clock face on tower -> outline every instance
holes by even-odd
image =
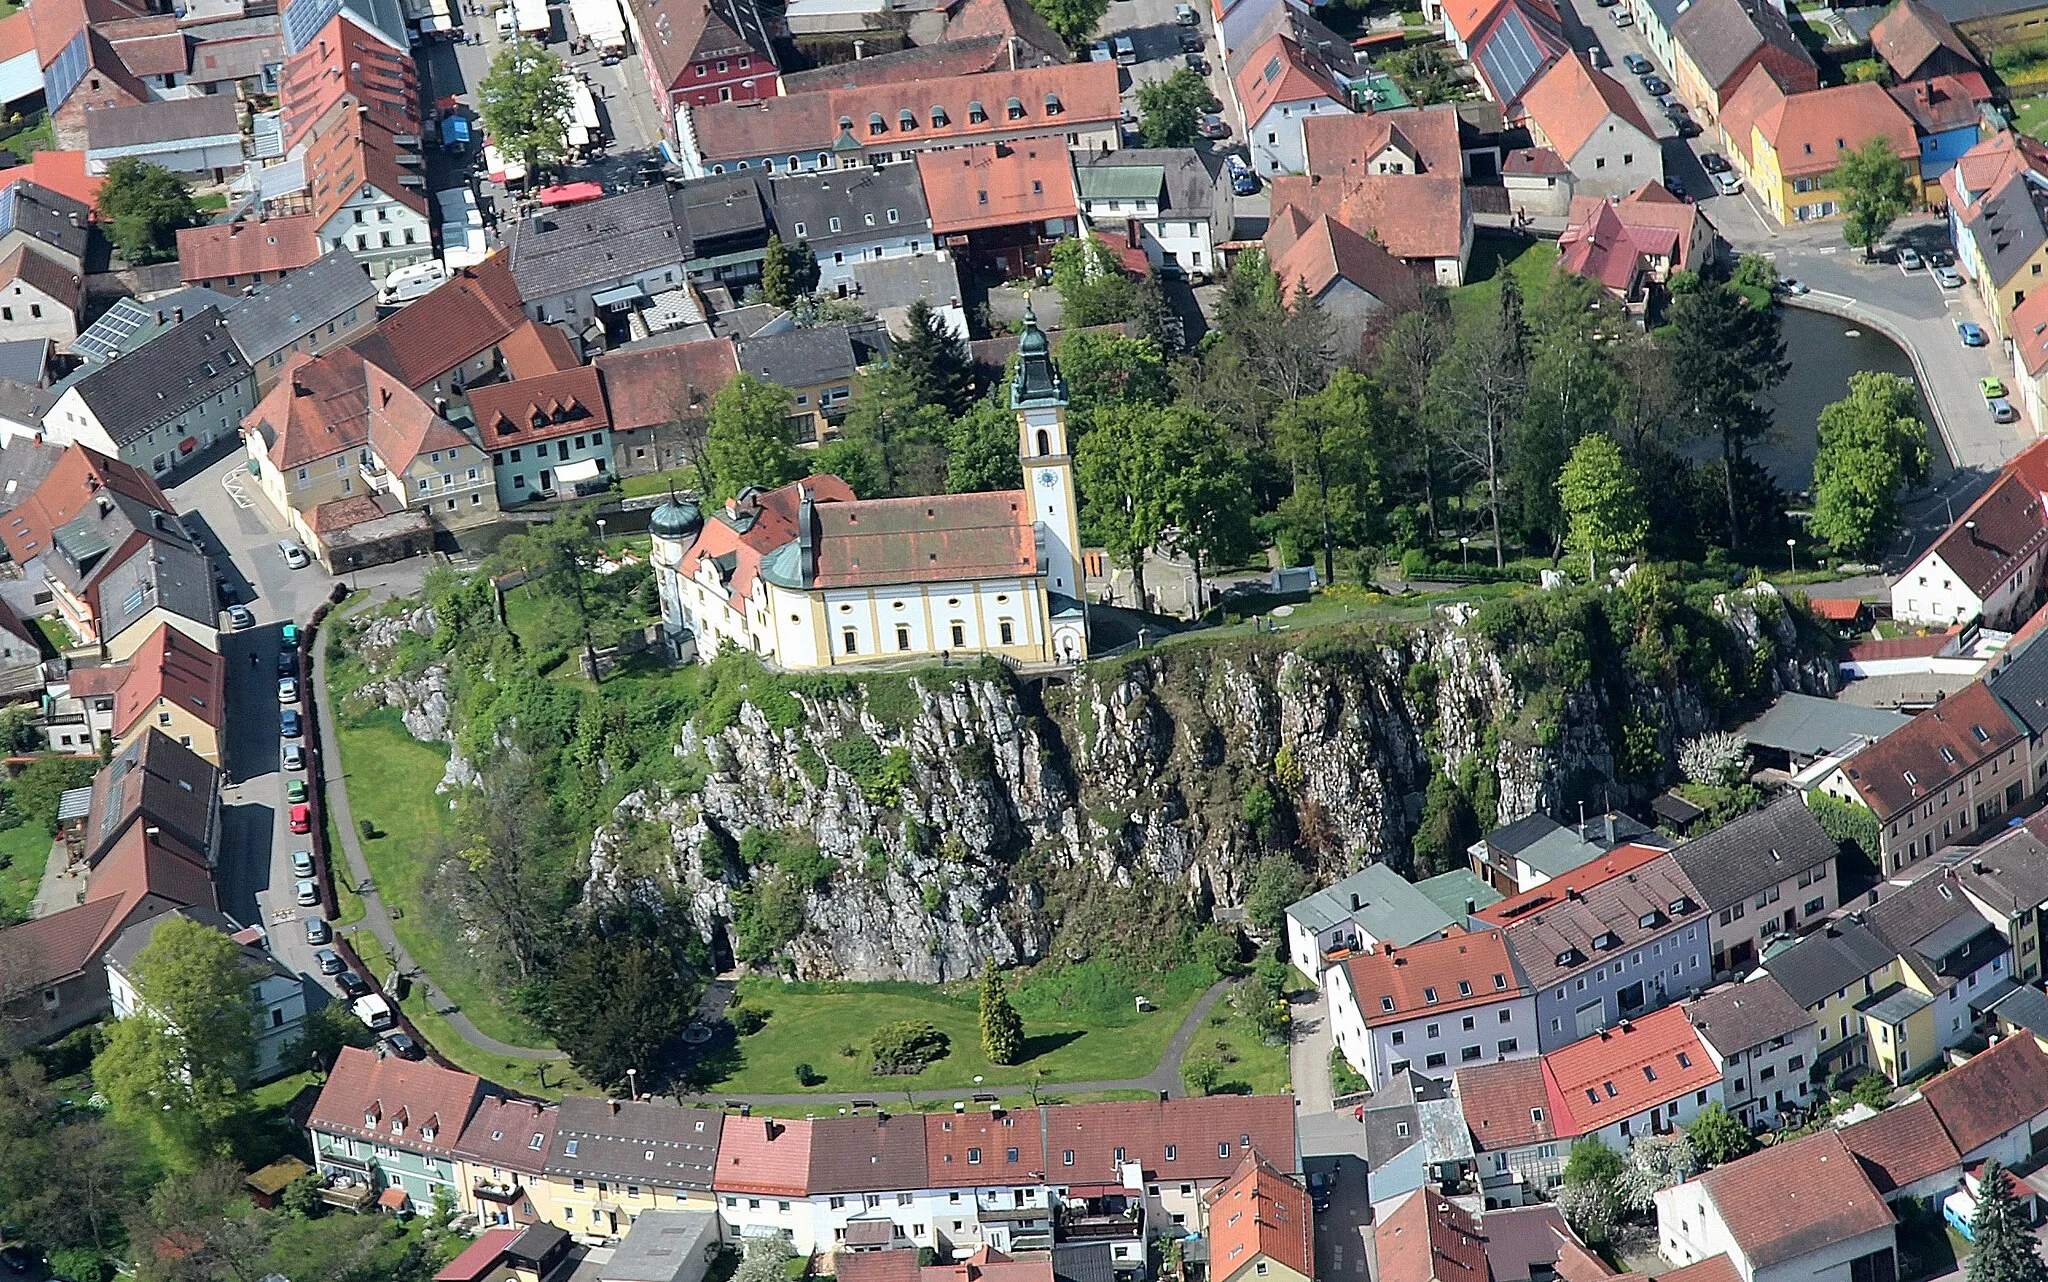
[[[1050,488],[1056,485],[1058,481],[1057,473],[1049,469],[1039,471],[1038,482],[1042,487]]]

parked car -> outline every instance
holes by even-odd
[[[276,662],[277,676],[297,676],[297,655],[295,651],[288,649],[280,649]]]
[[[243,605],[231,605],[227,612],[231,629],[235,631],[245,630],[253,626],[255,622],[254,615]]]
[[[280,642],[283,646],[296,648],[298,642],[298,628],[295,622],[286,621],[282,626],[280,636]]]
[[[1336,1182],[1337,1174],[1334,1170],[1325,1171],[1321,1170],[1310,1173],[1309,1186],[1312,1208],[1317,1211],[1328,1211],[1330,1202],[1330,1191]]]
[[[346,964],[338,954],[329,949],[320,949],[315,952],[316,963],[320,973],[324,975],[334,975],[346,971]]]
[[[1198,127],[1198,132],[1202,138],[1213,140],[1221,140],[1229,137],[1231,133],[1230,126],[1217,113],[1205,113]]]
[[[308,795],[306,782],[302,779],[294,777],[288,780],[286,786],[286,797],[288,802],[293,803],[306,802]]]
[[[1189,3],[1176,4],[1174,18],[1176,26],[1191,27],[1199,25],[1200,19],[1195,9]]]
[[[1988,404],[1995,422],[2006,424],[2017,421],[2019,416],[2016,410],[2009,401],[2002,398],[1991,400]]]
[[[1610,16],[1614,26],[1618,28],[1626,28],[1634,25],[1633,15],[1627,9],[1617,7],[1611,11]]]
[[[1232,155],[1226,159],[1226,169],[1233,192],[1238,195],[1254,195],[1260,188],[1260,180],[1249,164],[1240,156]]]
[[[296,704],[299,700],[299,690],[298,683],[295,677],[285,677],[278,680],[277,693],[278,699],[281,704]]]
[[[1731,168],[1727,161],[1717,153],[1711,152],[1705,152],[1698,157],[1702,167],[1708,174],[1715,174],[1729,172]]]
[[[372,991],[369,983],[356,973],[345,970],[335,976],[335,983],[351,1001],[366,995]]]
[[[389,1033],[385,1039],[392,1052],[401,1058],[411,1060],[421,1060],[424,1056],[423,1049],[416,1040],[406,1033],[401,1031]]]
[[[1189,28],[1183,28],[1178,33],[1178,46],[1184,52],[1196,52],[1202,50],[1205,45],[1205,39],[1203,34],[1199,29]]]
[[[1185,65],[1191,70],[1202,76],[1207,76],[1211,69],[1209,62],[1200,53],[1189,53],[1184,56]]]
[[[292,569],[305,568],[310,562],[311,558],[301,546],[290,540],[279,541],[278,548],[288,567]]]
[[[1097,62],[1107,62],[1115,60],[1109,41],[1097,41],[1089,49],[1089,60]]]
[[[1937,263],[1933,268],[1933,274],[1939,285],[1945,289],[1958,289],[1964,284],[1963,279],[1952,266]]]
[[[286,743],[283,748],[281,760],[283,769],[287,771],[298,771],[305,768],[305,753],[303,745],[298,743]]]
[[[1987,339],[1981,328],[1973,322],[1959,321],[1956,326],[1960,341],[1967,347],[1982,347],[1987,345]]]
[[[1661,98],[1671,92],[1670,85],[1654,73],[1644,75],[1641,79],[1641,83],[1645,91],[1657,97]]]
[[[316,916],[304,919],[308,945],[322,945],[331,941],[331,928],[324,918]]]
[[[1898,265],[1905,271],[1912,271],[1919,270],[1925,265],[1918,252],[1910,246],[1904,246],[1899,249],[1897,257]]]
[[[1778,287],[1780,291],[1790,295],[1803,295],[1809,292],[1809,287],[1798,279],[1787,276],[1781,276],[1778,281]]]
[[[1980,379],[1980,391],[1987,401],[1997,399],[2007,395],[2007,390],[2001,379],[1994,377],[1985,377]]]
[[[317,886],[311,879],[300,879],[295,886],[295,895],[296,903],[302,906],[313,906],[318,904],[319,898]]]
[[[1724,195],[1731,195],[1739,193],[1742,189],[1742,179],[1737,175],[1726,171],[1713,174],[1714,185],[1719,192]]]
[[[289,825],[291,833],[303,835],[310,833],[310,805],[304,802],[291,805],[289,813]],[[300,883],[305,886],[311,883]],[[306,899],[300,902],[311,902]]]
[[[311,851],[301,850],[293,852],[291,859],[294,876],[298,878],[311,878],[315,872],[315,864]]]
[[[1639,76],[1646,75],[1655,70],[1654,65],[1648,58],[1636,53],[1626,53],[1623,58],[1623,65],[1630,73]]]

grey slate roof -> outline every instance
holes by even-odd
[[[1891,961],[1897,955],[1882,938],[1852,916],[1830,924],[1783,951],[1765,956],[1761,968],[1775,978],[1793,1000],[1810,1009],[1832,993],[1850,986]]]
[[[1676,847],[1672,855],[1701,894],[1708,909],[1718,911],[1835,857],[1840,848],[1822,829],[1800,794],[1793,794]]]
[[[1665,846],[1669,841],[1624,813],[1590,817],[1582,827],[1562,825],[1544,815],[1534,814],[1487,835],[1487,845],[1503,849],[1545,876],[1555,878],[1593,861],[1623,843]],[[1608,833],[1607,822],[1613,822],[1612,837]]]
[[[2048,846],[2030,825],[2004,830],[1980,846],[1954,848],[1938,853],[1927,869],[1909,870],[1917,878],[1936,876],[1948,879],[1993,910],[2011,917],[2048,903]]]
[[[145,302],[131,297],[118,299],[109,309],[68,344],[66,351],[93,361],[105,361],[143,345],[158,334],[208,306],[219,307],[224,313],[238,301],[236,296],[193,285]]]
[[[1405,947],[1435,936],[1454,923],[1454,918],[1389,866],[1376,862],[1289,906],[1286,915],[1309,930],[1318,932],[1354,920],[1373,940]]]
[[[581,1096],[565,1096],[558,1108],[555,1145],[543,1168],[547,1174],[590,1179],[629,1180],[672,1188],[710,1190],[724,1115],[716,1110],[685,1108],[660,1101],[620,1101]]]
[[[660,1209],[641,1211],[601,1272],[605,1282],[696,1282],[707,1270],[706,1247],[715,1249],[719,1243],[718,1218],[716,1212]]]
[[[40,339],[0,342],[0,379],[10,379],[32,385],[44,383],[49,362],[54,346],[50,339]]]
[[[117,969],[132,978],[132,967],[136,958],[153,939],[158,928],[174,917],[182,917],[231,936],[244,928],[223,914],[201,905],[176,908],[124,929],[107,949],[106,958]],[[264,949],[253,945],[242,945],[243,958],[253,971],[264,971],[281,978],[293,978],[293,973]]]
[[[0,192],[0,235],[13,230],[52,246],[75,259],[84,260],[89,249],[91,230],[91,210],[85,204],[24,179],[16,181]]]
[[[506,226],[507,263],[524,299],[540,299],[609,283],[668,265],[680,265],[687,256],[679,242],[665,187],[652,186],[591,202],[550,211]]]
[[[1966,226],[1973,236],[1991,279],[1999,286],[2010,280],[2048,239],[2048,194],[2039,193],[2021,173],[2015,173],[1982,199]]]
[[[158,606],[210,628],[217,626],[219,614],[209,558],[192,547],[153,537],[142,549],[108,570],[98,586],[102,637],[112,639]]]
[[[740,371],[786,387],[809,386],[841,378],[851,378],[858,368],[854,346],[846,326],[836,325],[793,330],[784,333],[735,340]]]
[[[73,385],[118,445],[124,446],[253,375],[229,333],[221,310],[209,306],[135,351],[95,368]]]
[[[943,251],[870,260],[854,264],[853,272],[860,302],[871,311],[878,313],[891,308],[906,308],[921,298],[935,306],[958,305],[961,298],[959,274],[952,253]]]
[[[2039,8],[2038,0],[1924,0],[1927,6],[1954,24],[1990,18],[1998,18]]]
[[[2048,1037],[2048,994],[2037,988],[2022,985],[2009,992],[1991,1007],[1991,1013],[2033,1033],[2038,1037]]]
[[[376,291],[367,271],[346,247],[336,248],[235,303],[225,313],[228,331],[251,365],[255,365],[315,329],[354,310],[371,305]]]
[[[37,445],[32,438],[17,438],[0,450],[0,514],[10,511],[32,494],[63,456],[64,447],[48,444]]]
[[[1717,93],[1759,47],[1768,44],[1811,65],[1813,59],[1799,42],[1784,14],[1767,0],[1696,0],[1679,12],[1670,28],[1673,36],[1690,54],[1696,67]]]
[[[206,94],[188,98],[162,100],[139,105],[90,111],[86,116],[88,150],[135,147],[158,143],[175,144],[206,138],[239,136],[237,101],[234,95]]]
[[[2040,645],[2038,636],[2029,640],[2015,651],[2002,652],[1984,676],[1985,684],[2016,719],[2023,723],[2035,737],[2048,733],[2048,646]]]
[[[1786,692],[1765,712],[1736,731],[1750,744],[1816,758],[1859,740],[1876,741],[1911,719],[1895,711],[1875,709],[1795,692]]]
[[[1922,993],[1901,983],[1893,983],[1855,1006],[1858,1011],[1882,1023],[1895,1025],[1902,1024],[1915,1013],[1933,1004],[1933,999]]]
[[[1793,1034],[1814,1024],[1814,1018],[1767,972],[1757,971],[1749,981],[1725,985],[1709,992],[1686,1006],[1689,1021],[1710,1046],[1725,1056],[1740,1052],[1778,1037]]]
[[[786,245],[803,239],[822,257],[843,246],[930,230],[930,215],[916,165],[887,165],[799,174],[779,178],[768,184],[775,229]],[[840,231],[830,229],[834,217],[839,220]]]
[[[1192,219],[1208,219],[1215,212],[1218,176],[1210,169],[1199,152],[1192,148],[1123,148],[1105,153],[1084,153],[1076,158],[1082,170],[1139,166],[1158,166],[1164,170],[1162,211]],[[1292,8],[1283,2],[1277,8]]]
[[[675,186],[670,196],[672,218],[688,257],[704,257],[724,251],[722,242],[765,239],[769,224],[765,199],[759,186],[762,180],[751,174],[725,174],[696,179]]]

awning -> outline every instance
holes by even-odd
[[[1068,1187],[1066,1196],[1078,1198],[1092,1198],[1108,1196],[1128,1196],[1132,1191],[1121,1184],[1093,1184],[1091,1185],[1072,1185]]]
[[[567,205],[603,198],[604,190],[601,185],[593,182],[579,182],[543,188],[535,197],[543,205]]]
[[[556,468],[555,475],[559,485],[572,485],[597,478],[601,474],[596,458],[573,461]]]
[[[592,296],[592,301],[595,306],[610,308],[624,307],[647,298],[643,289],[637,283],[596,292]]]

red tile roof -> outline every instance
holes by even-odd
[[[926,1187],[941,1189],[1006,1184],[1047,1171],[1040,1118],[1037,1110],[1020,1111],[1010,1110],[997,1115],[985,1113],[935,1114],[925,1118]],[[1018,1155],[1013,1162],[1008,1155],[1013,1148]]]
[[[1848,653],[1851,660],[1858,662],[1924,657],[1939,654],[1955,640],[1955,631],[1920,636],[1898,637],[1858,641],[1849,646]]]
[[[224,715],[224,672],[222,659],[217,653],[166,624],[158,627],[129,658],[133,675],[120,686],[112,723],[117,737],[125,737],[137,720],[150,712],[172,704],[218,730]]]
[[[499,345],[528,319],[502,249],[475,266],[461,269],[442,285],[385,320],[350,345],[357,351],[413,388],[428,385],[464,362]]]
[[[336,349],[311,358],[299,353],[288,357],[282,378],[242,421],[244,438],[257,437],[270,461],[281,471],[370,447],[388,469],[403,470],[421,450],[459,448],[470,442],[405,383],[353,350]]]
[[[1944,699],[1891,734],[1851,756],[1842,766],[1847,779],[1883,823],[2026,737],[2025,729],[2014,721],[2002,703],[1980,682],[1974,682]]]
[[[309,1129],[383,1144],[452,1159],[457,1139],[484,1095],[479,1076],[356,1047],[343,1047],[307,1121]]]
[[[600,373],[615,430],[628,431],[665,425],[692,415],[708,415],[711,400],[738,372],[736,349],[731,337],[716,338],[656,348],[608,353],[597,358],[595,365]]]
[[[413,60],[381,38],[368,33],[345,16],[336,15],[307,45],[287,60],[279,77],[280,104],[284,115],[286,149],[301,142],[343,97],[350,97],[367,110],[369,120],[386,133],[418,133],[422,116],[417,70]]]
[[[1323,214],[1273,260],[1273,269],[1281,280],[1283,292],[1290,298],[1298,288],[1305,288],[1310,297],[1318,298],[1339,279],[1352,283],[1382,303],[1400,306],[1419,296],[1413,272],[1378,243]]]
[[[35,50],[35,33],[32,19],[25,8],[17,10],[0,20],[0,63]]]
[[[125,904],[123,916],[152,897],[167,906],[218,908],[218,896],[203,852],[196,851],[166,829],[152,833],[148,824],[130,824],[94,865],[88,877],[87,899],[118,898]]]
[[[29,162],[0,172],[0,191],[20,180],[26,180],[94,207],[103,178],[88,176],[85,171],[85,153],[81,151],[37,151]]]
[[[1959,1152],[1965,1157],[2012,1130],[2024,1133],[2035,1116],[2048,1111],[2048,1054],[2032,1036],[2022,1034],[2004,1039],[1956,1069],[1931,1079],[1922,1088],[1922,1095],[1932,1107]]]
[[[568,335],[557,325],[528,320],[515,326],[499,345],[508,373],[515,379],[527,379],[579,368],[581,361]]]
[[[82,276],[70,270],[54,258],[23,245],[0,261],[0,287],[17,280],[46,296],[73,313],[80,309],[84,293]]]
[[[814,504],[818,551],[812,584],[825,589],[896,583],[1031,576],[1039,570],[1033,511],[1027,494],[1021,491],[993,492]]]
[[[1231,1282],[1260,1259],[1275,1262],[1303,1277],[1315,1277],[1315,1259],[1312,1216],[1306,1189],[1255,1152],[1245,1156],[1235,1175],[1208,1195],[1208,1220],[1210,1233],[1209,1274],[1216,1282]]]
[[[1255,1149],[1280,1166],[1297,1167],[1291,1096],[1221,1096],[1213,1097],[1048,1106],[1045,1111],[1050,1181],[1065,1184],[1120,1184],[1120,1161],[1139,1163],[1148,1179],[1172,1176],[1188,1181],[1222,1179],[1234,1172],[1244,1156]]]
[[[1457,111],[1453,104],[1439,104],[1419,109],[1369,113],[1316,114],[1301,120],[1308,172],[1326,177],[1363,177],[1375,171],[1369,167],[1391,146],[1410,158],[1408,167],[1414,171],[1462,171],[1463,159]]]
[[[91,508],[101,490],[128,497],[161,512],[174,513],[175,507],[148,475],[125,462],[73,444],[30,496],[0,517],[0,536],[16,563],[23,563],[49,549],[52,533]]]
[[[1899,77],[1915,76],[1925,62],[1939,50],[1946,49],[1963,63],[1975,63],[1975,58],[1945,18],[1918,0],[1895,0],[1869,32],[1873,53],[1885,61]]]
[[[2048,291],[2036,290],[2030,292],[2011,313],[2008,324],[2024,366],[2030,376],[2038,377],[2048,369]]]
[[[664,87],[672,90],[685,87],[695,78],[690,75],[692,65],[706,58],[724,57],[731,62],[744,55],[758,61],[760,77],[770,82],[767,92],[773,95],[776,70],[772,49],[761,46],[739,28],[752,25],[724,0],[715,5],[706,0],[630,0],[636,38]],[[754,0],[737,0],[750,8]]]
[[[1558,1133],[1541,1059],[1505,1060],[1456,1071],[1455,1090],[1477,1151],[1499,1151],[1556,1140]]]
[[[796,539],[798,507],[805,489],[819,505],[854,501],[853,491],[837,476],[815,475],[771,491],[758,492],[745,499],[730,499],[725,507],[707,512],[704,526],[679,563],[679,573],[685,578],[695,577],[705,559],[719,563],[730,557],[730,568],[726,571],[726,587],[736,606],[752,596],[764,556]]]
[[[18,983],[29,990],[84,973],[126,923],[127,900],[120,896],[107,896],[0,929],[0,964],[9,971],[10,987]]]
[[[1887,1195],[1953,1167],[1960,1168],[1961,1157],[1930,1104],[1922,1097],[1840,1130],[1845,1145],[1860,1159],[1878,1192]]]
[[[1525,992],[1500,930],[1460,933],[1398,949],[1390,945],[1348,958],[1344,964],[1367,1026],[1406,1021],[1429,1011],[1450,1012],[1511,999]]]
[[[1518,920],[1547,905],[1584,893],[1610,879],[1636,870],[1670,852],[1654,847],[1627,841],[1605,855],[1530,889],[1480,910],[1472,916],[1494,925],[1502,925]]]
[[[1861,1234],[1895,1225],[1895,1217],[1838,1133],[1828,1129],[1792,1142],[1778,1144],[1703,1174],[1700,1179],[1730,1234],[1755,1273]]]
[[[1592,67],[1584,55],[1575,53],[1559,59],[1524,91],[1520,106],[1521,114],[1536,125],[1548,142],[1568,162],[1615,116],[1648,139],[1654,140],[1657,135],[1626,88],[1610,76]]]
[[[1378,1282],[1488,1282],[1490,1275],[1479,1225],[1475,1218],[1447,1198],[1436,1186],[1425,1184],[1376,1226],[1374,1233],[1379,1265]]]
[[[1895,155],[1917,161],[1919,147],[1912,120],[1878,83],[1866,81],[1784,95],[1757,116],[1754,125],[1775,150],[1785,179],[1830,173],[1839,165],[1843,151],[1858,147],[1876,135],[1886,137]],[[1758,78],[1753,72],[1744,87]]]
[[[1280,176],[1270,180],[1270,201],[1276,223],[1293,210],[1300,214],[1299,230],[1305,230],[1315,217],[1327,213],[1354,230],[1372,237],[1395,257],[1417,264],[1458,257],[1463,246],[1464,229],[1470,218],[1469,201],[1458,171],[1411,174],[1371,174],[1340,182],[1301,176]]]
[[[589,365],[547,375],[478,387],[470,392],[473,417],[486,450],[608,429],[611,425],[597,369]]]
[[[1721,1081],[1721,1071],[1681,1007],[1671,1005],[1617,1025],[1543,1056],[1544,1073],[1561,1136],[1589,1135],[1610,1124],[1682,1098]]]
[[[1077,217],[1078,208],[1069,153],[1061,141],[1050,139],[1004,146],[982,145],[919,152],[916,161],[932,217],[933,231],[940,235]]]
[[[1326,99],[1342,104],[1347,100],[1343,91],[1316,60],[1306,57],[1296,42],[1284,32],[1274,34],[1247,56],[1235,81],[1248,128],[1258,123],[1273,106]]]
[[[1896,86],[1889,91],[1891,96],[1914,122],[1916,128],[1924,133],[1939,133],[1974,125],[1978,120],[1981,100],[1975,96],[1974,88],[1958,77],[1950,75],[1912,84]]]
[[[459,1157],[531,1177],[539,1177],[552,1149],[557,1127],[556,1108],[526,1100],[486,1097],[458,1136],[455,1149]]]
[[[366,185],[421,215],[427,214],[427,202],[419,175],[401,165],[397,135],[378,124],[371,115],[356,110],[357,100],[351,96],[341,98],[315,126],[303,156],[313,215],[323,227]]]
[[[1578,209],[1560,239],[1559,266],[1565,271],[1593,280],[1624,299],[1634,295],[1648,267],[1644,252],[1622,222],[1612,203],[1590,198],[1591,208],[1581,221]],[[1573,201],[1575,207],[1588,197]]]
[[[497,1267],[505,1251],[524,1230],[524,1226],[515,1225],[487,1229],[435,1275],[435,1282],[479,1282]]]
[[[757,1118],[728,1118],[721,1131],[713,1188],[718,1191],[798,1198],[806,1196],[813,1135],[810,1121]]]
[[[185,282],[215,281],[292,271],[318,260],[323,251],[318,220],[309,214],[261,220],[244,219],[228,224],[212,224],[178,231],[180,275]]]

